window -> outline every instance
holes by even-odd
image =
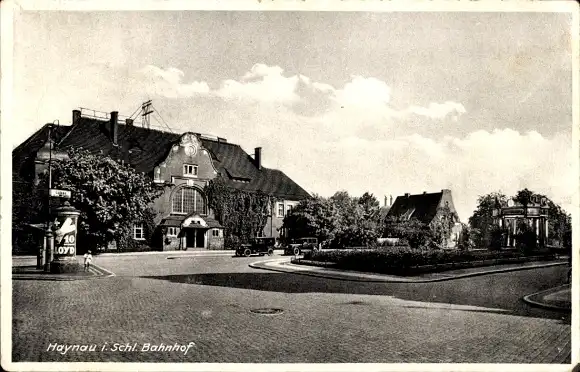
[[[202,214],[206,214],[206,204],[205,199],[201,192],[197,189],[190,187],[183,187],[175,192],[172,198],[172,213],[181,214],[189,214],[193,213]]]
[[[282,203],[277,203],[277,217],[284,217],[284,204]]]
[[[186,176],[190,176],[197,177],[198,173],[198,167],[197,165],[185,164],[183,166],[183,175]]]
[[[286,215],[289,215],[293,207],[293,205],[287,205],[286,208]]]
[[[177,236],[177,228],[175,227],[168,227],[167,233],[167,237],[168,236],[174,237]]]
[[[218,229],[212,229],[212,236],[215,237],[219,237],[220,235],[220,230]]]
[[[140,224],[135,224],[133,227],[133,238],[136,240],[145,240],[144,232],[144,228],[142,223],[138,223]]]

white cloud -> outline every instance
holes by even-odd
[[[508,129],[491,131],[478,131],[463,137],[449,136],[439,140],[422,136],[417,134],[382,140],[366,140],[355,137],[349,137],[335,142],[321,141],[319,136],[314,141],[310,136],[300,137],[299,143],[287,138],[288,147],[299,146],[301,152],[307,154],[300,162],[294,161],[291,150],[270,155],[279,158],[278,162],[304,186],[317,193],[329,195],[343,188],[356,196],[366,191],[373,192],[382,202],[382,196],[391,194],[395,196],[407,193],[435,192],[444,188],[451,188],[458,211],[463,221],[467,221],[476,206],[478,196],[499,190],[510,195],[526,187],[536,192],[545,194],[571,212],[574,189],[569,187],[575,183],[575,174],[572,162],[572,148],[568,137],[560,134],[550,138],[541,136],[538,132],[521,133]]]
[[[283,69],[278,66],[269,66],[262,64],[256,64],[242,77],[241,81],[231,80],[227,80],[222,83],[220,89],[214,93],[222,98],[232,99],[247,100],[263,102],[280,102],[284,103],[297,101],[298,97],[295,92],[298,81],[298,76],[288,77],[283,76]]]
[[[144,85],[144,90],[151,94],[171,98],[187,98],[199,95],[206,95],[211,91],[209,86],[206,82],[195,81],[188,83],[183,83],[184,72],[176,68],[172,67],[165,69],[160,68],[152,65],[148,65],[138,71],[138,78],[141,83],[137,85]]]
[[[342,106],[348,106],[353,105],[359,107],[373,107],[385,105],[389,103],[391,96],[391,88],[384,82],[375,78],[366,78],[359,76],[353,76],[352,81],[346,83],[344,87],[334,92],[336,102],[337,102]]]
[[[263,146],[265,166],[279,168],[308,190],[325,195],[344,189],[355,195],[370,191],[381,199],[384,194],[400,195],[406,192],[436,191],[446,187],[452,189],[456,205],[463,221],[471,215],[478,196],[496,190],[511,194],[525,187],[546,194],[566,208],[570,208],[576,179],[572,164],[572,147],[568,135],[543,136],[536,132],[522,133],[509,129],[489,131],[478,130],[464,136],[450,135],[443,138],[434,138],[421,132],[411,134],[404,126],[404,120],[428,117],[437,120],[466,111],[459,102],[431,103],[426,109],[415,106],[398,112],[390,106],[391,90],[386,83],[374,78],[355,77],[343,86],[337,88],[302,75],[286,77],[283,70],[276,66],[256,65],[237,81],[224,81],[219,90],[211,90],[206,82],[187,82],[184,72],[175,68],[144,67],[137,75],[97,66],[64,76],[58,90],[48,89],[40,96],[33,98],[42,103],[43,111],[32,112],[22,105],[22,117],[36,125],[58,118],[65,124],[72,109],[81,106],[106,111],[116,109],[125,114],[130,114],[148,89],[159,95],[155,105],[160,108],[174,131],[192,130],[220,135],[243,146],[249,152],[256,146]],[[296,110],[296,102],[309,104],[308,116]],[[87,76],[104,76],[87,86]],[[207,97],[192,105],[190,98]],[[52,107],[48,119],[39,117]],[[80,91],[76,98],[65,92]],[[341,108],[340,102],[348,104]]]
[[[417,115],[428,117],[432,119],[442,119],[448,116],[448,115],[452,115],[453,119],[456,121],[458,117],[466,112],[465,107],[460,103],[449,101],[442,103],[436,103],[434,102],[430,103],[428,107],[422,107],[413,105],[408,108],[408,111]]]

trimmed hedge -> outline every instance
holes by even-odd
[[[497,264],[516,263],[534,260],[549,260],[555,258],[554,254],[547,250],[543,251],[536,251],[533,258],[516,251],[473,251],[451,250],[423,250],[404,247],[389,247],[388,249],[342,250],[305,252],[304,260],[313,261],[312,264],[323,263],[327,266],[331,263],[333,267],[340,269],[399,275],[412,275],[420,273],[441,271],[460,268],[486,266]]]

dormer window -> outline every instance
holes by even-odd
[[[193,177],[197,177],[198,175],[198,166],[196,165],[188,164],[184,164],[183,167],[183,175],[186,176]]]

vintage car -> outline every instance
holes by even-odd
[[[250,242],[246,244],[242,244],[236,249],[235,256],[245,256],[247,257],[253,254],[266,255],[264,254],[272,255],[274,252],[274,247],[276,243],[276,239],[267,237],[258,237],[250,240]]]
[[[318,239],[311,237],[305,237],[303,238],[295,239],[285,246],[284,250],[284,254],[299,255],[303,253],[304,251],[317,250],[319,249]]]

